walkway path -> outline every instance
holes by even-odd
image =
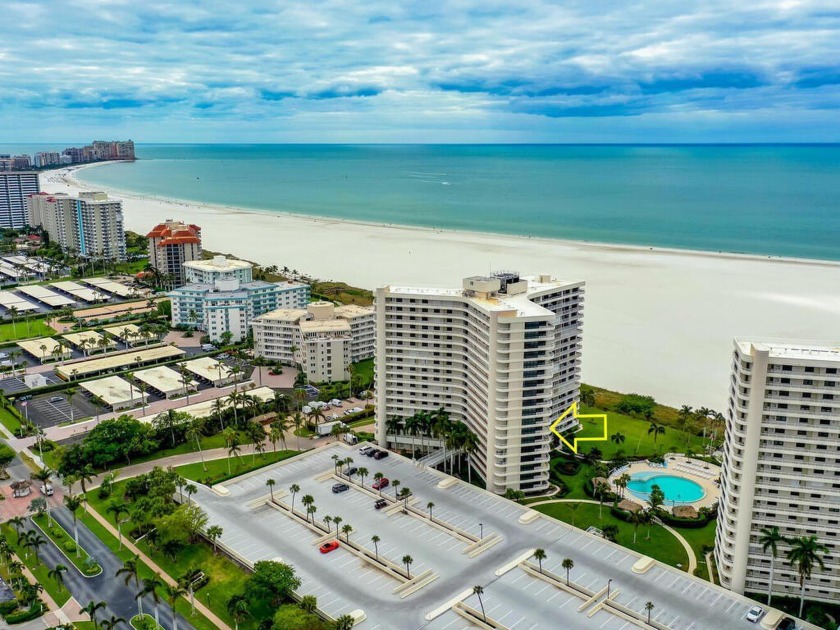
[[[684,537],[677,531],[673,528],[663,523],[661,526],[675,537],[684,548],[688,555],[689,561],[687,572],[693,575],[697,565],[697,559],[693,549]],[[532,507],[540,505],[558,503],[585,503],[589,504],[600,505],[598,501],[592,500],[570,499],[553,499],[527,504],[526,507]]]

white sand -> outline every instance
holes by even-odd
[[[164,200],[118,191],[108,191],[124,200],[125,228],[144,233],[166,217],[200,224],[205,248],[229,253],[266,265],[287,266],[318,278],[334,279],[369,288],[391,283],[460,287],[461,277],[509,268],[525,274],[550,273],[561,279],[586,280],[583,369],[583,381],[618,390],[650,394],[672,405],[688,404],[725,410],[733,336],[840,340],[840,264],[628,247],[371,224],[213,206],[175,200]],[[91,188],[63,179],[71,168],[42,175],[42,189],[51,192],[73,192]]]

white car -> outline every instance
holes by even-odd
[[[755,623],[761,618],[764,613],[764,609],[760,606],[754,606],[746,613],[746,619],[751,622]]]

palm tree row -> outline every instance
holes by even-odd
[[[758,543],[762,545],[762,550],[771,554],[770,578],[768,588],[768,607],[772,601],[774,576],[775,572],[775,561],[778,554],[779,546],[784,543],[790,546],[786,553],[788,563],[798,574],[800,586],[800,607],[798,616],[802,617],[804,607],[806,583],[815,568],[826,569],[821,555],[828,552],[828,547],[819,542],[817,535],[788,538],[783,536],[777,526],[761,529]]]

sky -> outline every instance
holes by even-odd
[[[0,142],[42,142],[126,138],[147,142],[840,142],[840,4],[836,1],[635,0],[631,2],[514,0],[403,1],[363,0],[176,0],[5,0],[0,25]]]

